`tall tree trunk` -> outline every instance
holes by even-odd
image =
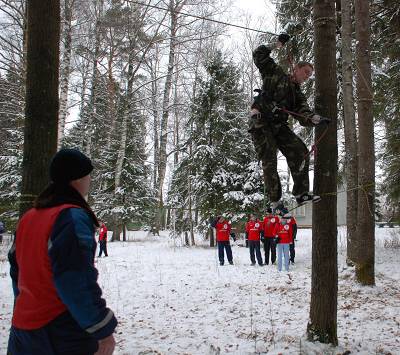
[[[175,168],[178,164],[179,160],[179,148],[178,150],[179,144],[179,105],[178,101],[179,97],[178,95],[179,79],[179,70],[176,70],[175,74],[174,91],[174,129],[173,133],[174,143],[174,166]],[[176,63],[176,67],[178,67],[179,63],[179,53],[177,56]]]
[[[22,49],[23,47],[22,60],[22,82],[25,83],[24,88],[25,91],[26,89],[26,84],[27,64],[27,54],[28,36],[27,38],[28,32],[28,7],[26,2],[24,5],[24,15],[22,32],[23,34],[23,44]]]
[[[80,89],[81,89],[80,94],[80,103],[79,107],[80,117],[82,117],[85,105],[86,100],[85,99],[86,97],[87,83],[89,79],[88,77],[88,73],[90,69],[90,61],[85,61],[84,63],[81,71],[82,75],[82,83]]]
[[[109,125],[107,136],[107,149],[110,149],[115,128],[116,120],[116,84],[113,75],[114,54],[114,50],[112,40],[112,36],[111,34],[110,54],[108,60],[108,77],[107,90],[108,92],[107,113]]]
[[[344,117],[345,151],[345,168],[347,196],[346,218],[347,226],[347,263],[350,264],[355,261],[356,253],[354,240],[356,240],[357,222],[357,213],[358,193],[357,186],[358,182],[357,163],[357,138],[353,90],[352,42],[352,18],[351,14],[352,0],[341,0],[341,15],[342,29],[341,33],[342,45],[342,89],[343,95]]]
[[[332,119],[328,129],[324,125],[315,129],[315,139],[317,140],[326,129],[328,130],[317,150],[315,157],[314,178],[314,192],[319,195],[337,190],[337,108],[336,75],[336,33],[335,0],[314,0],[314,20],[315,40],[314,44],[316,89],[315,106],[318,113]],[[313,341],[319,341],[325,343],[337,344],[337,285],[338,280],[337,263],[337,195],[325,195],[319,203],[313,207],[312,272],[310,318],[307,327],[308,340]]]
[[[193,204],[196,204],[196,199],[193,199],[192,194],[192,185],[191,174],[188,174],[188,197],[189,221],[190,233],[191,245],[194,246],[195,244],[194,225],[198,225],[198,212],[197,208],[193,209]],[[195,102],[197,94],[197,87],[199,75],[200,65],[200,60],[201,56],[197,54],[195,64],[195,68],[193,82],[192,97],[191,101]],[[200,37],[198,49],[198,53],[200,54],[203,46],[202,34],[203,32],[204,20],[200,32]],[[190,139],[189,146],[189,157],[192,157],[193,153],[193,143]],[[193,120],[191,120],[190,125],[190,135],[192,135],[193,129]],[[194,213],[194,219],[193,216],[193,211]]]
[[[192,191],[192,186],[190,176],[188,178],[188,192],[189,196],[188,205],[188,213],[189,223],[190,237],[191,245],[194,246],[195,244],[194,228],[193,223],[193,214],[192,207],[193,209],[192,199],[192,195],[191,197]]]
[[[152,99],[153,125],[153,134],[154,138],[153,147],[153,157],[154,163],[153,174],[152,178],[154,190],[157,190],[158,173],[159,161],[159,126],[160,124],[158,106],[159,96],[157,79],[158,73],[159,59],[159,46],[156,44],[155,46],[156,50],[154,66],[151,67],[152,93]]]
[[[58,149],[62,147],[62,141],[64,137],[65,123],[67,112],[68,93],[71,68],[72,42],[72,23],[74,0],[64,0],[64,17],[63,36],[64,50],[62,59],[61,63],[60,84],[60,108],[59,112],[58,133],[57,145]]]
[[[94,33],[95,38],[94,49],[92,59],[92,75],[91,80],[92,80],[90,96],[90,111],[87,116],[85,131],[86,129],[86,138],[84,142],[82,142],[85,150],[86,155],[91,156],[92,146],[92,139],[93,129],[92,129],[96,114],[96,106],[95,108],[97,86],[98,64],[99,57],[100,53],[100,42],[101,38],[100,27],[100,19],[103,13],[103,8],[104,2],[101,0],[97,5],[97,0],[93,0],[96,7],[96,21]]]
[[[213,228],[210,227],[208,230],[210,243],[210,247],[215,247],[216,245],[215,241],[215,237]]]
[[[125,221],[122,225],[123,241],[125,242],[127,239],[127,235],[126,230],[127,232]]]
[[[60,31],[60,4],[58,0],[29,0],[27,4],[27,62],[26,85],[26,96],[24,138],[23,160],[22,167],[22,181],[20,207],[20,215],[30,208],[34,199],[49,182],[48,168],[51,157],[55,154],[57,146],[57,132],[59,101],[58,93],[59,77],[59,53]]]
[[[120,144],[119,147],[115,170],[114,189],[114,195],[116,203],[123,203],[119,190],[121,186],[121,179],[123,167],[124,162],[126,154],[126,148],[128,129],[128,121],[131,119],[132,115],[133,89],[134,76],[133,71],[133,49],[131,49],[129,53],[128,60],[128,72],[127,74],[128,78],[127,82],[126,103],[126,109],[124,113],[121,126],[121,130],[119,140]],[[115,221],[118,221],[118,216],[115,216]],[[119,228],[116,222],[114,226]],[[122,237],[125,238],[125,233]],[[132,45],[129,47],[132,48]]]
[[[374,213],[375,183],[375,164],[374,141],[374,126],[372,108],[372,102],[373,98],[371,80],[370,41],[370,26],[369,1],[365,1],[355,0],[356,38],[357,43],[356,50],[357,74],[357,100],[359,135],[359,158],[358,183],[360,187],[360,191],[358,195],[357,242],[356,273],[356,277],[359,282],[364,285],[375,285],[374,267],[375,257],[375,236]]]
[[[168,123],[170,108],[170,98],[175,58],[175,54],[177,45],[177,41],[176,37],[178,26],[178,12],[182,6],[175,6],[175,0],[170,0],[170,14],[171,18],[170,27],[170,41],[168,65],[166,78],[163,97],[163,104],[161,121],[160,134],[159,159],[157,189],[157,197],[159,204],[159,208],[162,209],[163,205],[163,188],[166,170],[167,160],[167,153],[166,153],[168,133]],[[158,221],[158,226],[161,226],[161,220]]]

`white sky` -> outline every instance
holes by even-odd
[[[264,19],[264,25],[262,29],[263,30],[275,32],[275,13],[276,9],[274,4],[272,4],[270,0],[234,0],[234,7],[235,7],[252,15],[253,18],[252,21],[254,24],[257,20]]]

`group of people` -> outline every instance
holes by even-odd
[[[282,272],[283,262],[286,271],[289,271],[289,263],[294,264],[295,256],[295,243],[297,232],[297,223],[295,219],[284,206],[279,206],[276,209],[268,208],[265,217],[261,220],[257,218],[255,214],[251,214],[245,226],[246,245],[249,249],[251,265],[256,265],[256,259],[259,266],[269,265],[269,262],[274,265],[278,256],[278,270]],[[231,223],[221,215],[211,221],[211,226],[216,229],[216,237],[218,249],[218,256],[220,265],[224,265],[225,261],[224,254],[224,249],[229,264],[233,265],[233,256],[229,238],[236,239],[236,235],[232,232]],[[261,254],[261,242],[264,244],[265,264]]]

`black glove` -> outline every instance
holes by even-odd
[[[324,123],[328,125],[331,121],[331,119],[325,117],[321,117],[320,123],[318,124],[324,124]]]
[[[289,41],[290,40],[290,36],[286,33],[280,33],[278,37],[278,41],[283,45]]]
[[[230,236],[233,240],[234,241],[236,241],[236,236],[234,232],[232,232],[231,231]]]
[[[279,244],[280,240],[280,238],[279,237],[275,237],[274,239],[276,244]]]

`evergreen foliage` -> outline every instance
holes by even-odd
[[[244,95],[239,85],[239,74],[232,62],[224,59],[221,52],[216,52],[205,65],[206,76],[199,81],[199,92],[193,103],[192,114],[188,127],[192,127],[188,138],[185,144],[188,154],[179,163],[174,172],[168,200],[170,205],[181,208],[185,207],[188,196],[190,183],[192,196],[195,201],[195,207],[205,220],[211,215],[224,213],[228,215],[242,216],[247,212],[261,209],[263,205],[263,195],[260,174],[261,170],[256,160],[253,146],[250,136],[246,130],[247,104],[244,99]]]
[[[378,157],[380,166],[384,173],[384,180],[381,186],[382,193],[386,196],[385,207],[389,214],[386,218],[394,218],[400,220],[400,144],[399,136],[400,132],[400,17],[400,5],[398,1],[391,0],[373,1],[371,14],[372,18],[372,42],[374,97],[374,115],[377,120],[383,123],[385,131],[385,137],[378,137],[376,147],[381,147],[380,154]]]
[[[5,76],[0,78],[0,143],[0,220],[5,221],[7,226],[14,227],[18,217],[18,204],[20,193],[22,158],[23,134],[23,120],[24,100],[21,82],[22,76],[15,72],[10,72]]]

